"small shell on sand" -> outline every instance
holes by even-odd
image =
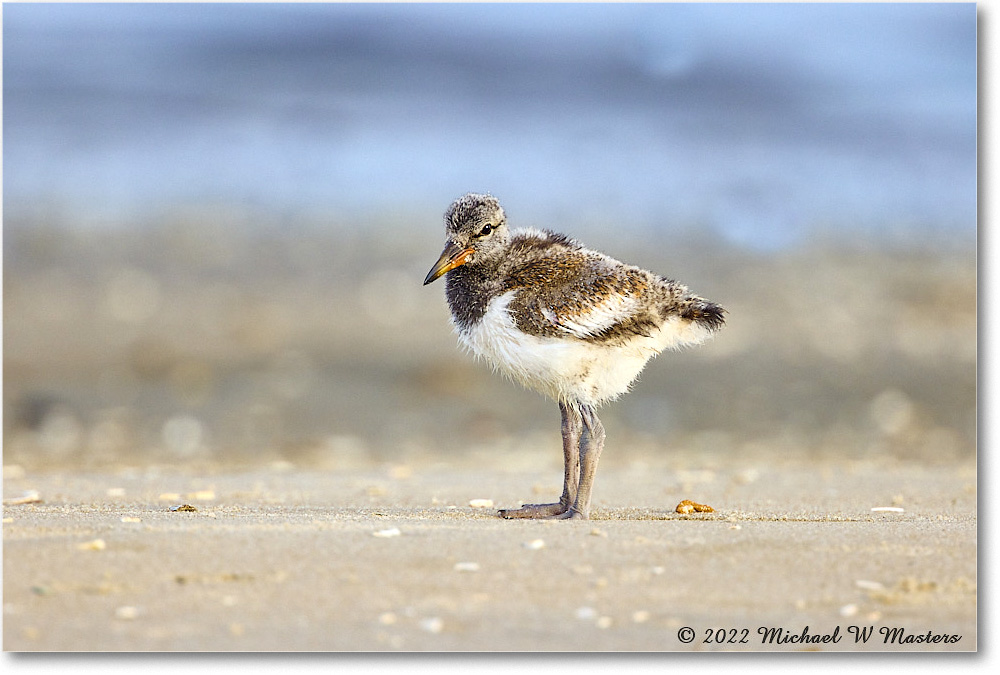
[[[175,512],[195,512],[199,509],[189,504],[185,504],[181,505],[175,505],[170,507],[170,511]]]
[[[526,542],[522,545],[529,550],[538,550],[544,548],[545,544],[544,540],[540,539],[535,539],[528,542]]]
[[[872,507],[870,511],[877,512],[883,512],[902,513],[906,510],[900,507],[896,507],[884,506],[882,507]]]
[[[43,502],[38,491],[30,490],[25,492],[22,496],[3,501],[3,504],[7,506],[30,504]]]
[[[98,538],[87,542],[80,543],[77,547],[79,550],[90,551],[102,551],[106,549],[106,542],[102,539]]]
[[[469,501],[469,506],[475,508],[493,508],[494,504],[493,500],[487,499],[477,498]]]
[[[394,527],[373,532],[373,536],[381,538],[387,538],[399,536],[401,535],[401,531],[397,528]]]
[[[885,590],[884,585],[879,582],[867,580],[855,580],[855,586],[859,589],[878,592]]]
[[[695,512],[714,512],[715,510],[710,506],[696,503],[690,500],[682,500],[677,506],[675,510],[677,513],[684,514],[689,514]]]
[[[454,571],[467,572],[475,572],[479,571],[480,567],[479,563],[475,562],[457,562],[454,566]]]

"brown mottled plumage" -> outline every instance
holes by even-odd
[[[498,370],[557,401],[562,413],[565,468],[563,496],[557,504],[530,505],[500,512],[503,517],[588,518],[593,479],[605,432],[593,409],[627,391],[648,360],[664,349],[702,342],[724,324],[724,309],[691,293],[684,285],[585,248],[565,235],[528,229],[509,231],[503,209],[493,196],[470,193],[455,201],[445,214],[448,241],[443,253],[424,281],[425,285],[446,273],[446,294],[461,343]]]

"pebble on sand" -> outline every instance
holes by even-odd
[[[493,508],[494,504],[493,500],[489,499],[477,498],[469,501],[469,506],[475,508]]]
[[[479,571],[480,567],[479,563],[475,562],[457,562],[454,566],[454,571],[467,572],[475,572]]]
[[[544,540],[540,539],[536,539],[523,544],[524,547],[530,550],[538,550],[544,548],[545,544]]]
[[[397,528],[389,528],[373,532],[373,536],[381,538],[387,538],[399,536],[401,535],[401,531]]]

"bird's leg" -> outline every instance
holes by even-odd
[[[564,457],[564,487],[559,503],[561,507],[560,512],[565,512],[576,499],[580,480],[581,454],[581,438],[583,423],[578,405],[559,402],[562,422],[561,427]]]
[[[559,502],[550,504],[528,504],[518,509],[505,509],[499,511],[499,515],[505,518],[541,518],[558,517],[566,513],[571,505],[576,501],[580,475],[581,434],[583,429],[583,422],[578,405],[560,402],[564,459],[564,487]]]
[[[562,518],[581,519],[585,520],[589,518],[592,490],[596,471],[605,440],[605,431],[593,408],[589,406],[581,406],[580,411],[585,432],[581,441],[580,456],[580,478],[575,500],[568,510],[556,517]]]

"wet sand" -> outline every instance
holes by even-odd
[[[171,468],[39,473],[7,466],[4,477],[4,649],[10,651],[80,650],[596,651],[837,650],[862,651],[967,651],[977,649],[977,507],[975,463],[915,464],[896,461],[775,461],[770,459],[683,470],[639,462],[601,467],[591,522],[503,521],[492,508],[470,506],[471,500],[491,500],[497,508],[556,498],[560,489],[558,467],[524,460],[484,467],[431,461],[324,471],[302,470],[285,463],[251,469]],[[680,515],[673,508],[684,498],[711,505],[715,513]]]

